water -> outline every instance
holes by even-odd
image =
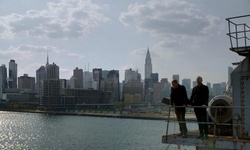
[[[161,137],[165,134],[167,122],[160,120],[151,120],[129,119],[110,118],[98,117],[76,116],[62,116],[48,115],[36,113],[24,113],[14,112],[0,111],[0,150],[15,150],[23,149],[30,150],[41,150],[39,149],[48,150],[164,150],[169,146],[166,144],[161,144]],[[169,133],[178,132],[178,127],[177,123],[170,123]],[[197,129],[197,125],[195,124],[188,126],[189,130]],[[170,149],[174,149],[173,145]]]

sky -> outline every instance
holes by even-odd
[[[159,73],[159,80],[162,78],[168,78],[171,82],[173,74],[180,74],[180,79],[189,78],[194,81],[197,76],[202,76],[205,83],[207,82],[214,83],[227,82],[228,78],[228,73],[227,71],[229,66],[236,68],[231,64],[245,59],[229,50],[230,44],[228,34],[228,28],[226,18],[250,14],[250,0],[179,0],[85,0],[0,0],[0,64],[5,64],[8,69],[9,60],[14,59],[18,65],[18,76],[25,74],[34,77],[36,76],[36,70],[46,63],[48,52],[50,64],[55,63],[60,67],[60,78],[69,79],[73,74],[73,70],[77,67],[87,71],[92,71],[93,68],[101,68],[104,70],[119,70],[120,78],[121,82],[124,78],[125,70],[131,68],[140,72],[143,80],[144,76],[144,67],[147,49],[149,49],[151,56],[153,68],[153,73]]]

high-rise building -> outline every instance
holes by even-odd
[[[27,92],[27,90],[30,91],[34,91],[35,89],[35,77],[29,77],[28,74],[24,74],[23,76],[18,77],[18,88],[22,91],[26,90]]]
[[[59,80],[59,66],[58,66],[54,63],[52,64],[48,64],[50,65],[46,66],[46,71],[47,79],[55,79]]]
[[[0,100],[2,97],[2,95],[4,91],[7,87],[7,69],[5,65],[4,64],[0,66]]]
[[[47,61],[45,66],[41,66],[37,71],[36,69],[36,90],[39,95],[41,94],[43,88],[43,84],[42,84],[44,80],[54,79],[59,80],[59,66],[57,66],[54,62],[53,64],[49,64],[49,59],[47,54]]]
[[[12,89],[17,89],[17,63],[16,65],[15,60],[10,60],[9,65],[9,88]]]
[[[152,85],[153,86],[151,81],[152,67],[151,57],[150,54],[149,49],[148,47],[146,56],[145,61],[145,73],[144,88],[144,101],[145,101],[149,102],[153,100],[153,89]]]
[[[120,89],[119,85],[120,87],[119,78],[119,71],[117,70],[113,70],[109,71],[109,72],[107,76],[107,79],[103,80],[102,79],[101,86],[101,90],[105,91],[106,92],[110,92],[108,91],[112,92],[111,99],[110,103],[115,103],[115,102],[120,100]]]
[[[86,71],[83,73],[83,88],[85,89],[89,89],[94,87],[92,87],[93,77],[92,72]]]
[[[182,85],[184,85],[186,89],[188,97],[192,96],[191,95],[191,79],[183,79],[182,81]]]
[[[180,78],[179,80],[179,75],[178,74],[174,74],[172,78],[173,80],[177,80],[178,82],[179,84],[180,82],[179,83]]]
[[[145,61],[145,79],[150,78],[150,77],[152,73],[152,67],[151,58],[149,50],[149,48],[148,48]]]
[[[141,81],[140,73],[138,73],[138,70],[135,71],[130,68],[130,69],[125,70],[125,77],[124,81],[125,83],[131,81]]]
[[[102,74],[102,69],[98,68],[100,69],[97,68],[94,68],[93,71],[93,79],[96,83],[97,81],[97,89],[99,90],[101,86]]]
[[[76,83],[75,87],[78,88],[83,88],[83,70],[78,68],[77,66],[75,70],[74,68],[73,75],[76,79]]]
[[[42,81],[46,79],[46,70],[44,66],[42,66],[37,70],[36,71],[36,91],[39,95],[42,91]]]

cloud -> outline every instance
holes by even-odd
[[[9,38],[13,37],[17,33],[23,32],[30,36],[38,38],[55,39],[61,39],[78,38],[82,36],[86,36],[90,34],[92,29],[110,20],[110,19],[103,15],[100,11],[102,6],[91,2],[91,0],[80,1],[76,0],[60,0],[58,3],[52,2],[47,3],[47,9],[41,10],[42,11],[34,10],[28,10],[24,15],[18,14],[10,14],[6,16],[0,16],[0,38]]]
[[[60,51],[57,47],[51,46],[37,46],[25,44],[21,44],[16,47],[11,46],[6,50],[0,50],[0,55],[7,57],[5,58],[10,58],[15,59],[21,61],[19,60],[24,60],[33,58],[34,55],[41,55],[39,54],[50,52],[55,53],[59,53]]]
[[[72,58],[74,58],[81,59],[85,57],[86,56],[80,55],[82,54],[73,53],[69,53],[66,55]]]
[[[129,5],[128,10],[121,13],[119,19],[124,25],[128,26],[130,25],[135,26],[138,31],[143,32],[147,32],[155,36],[162,36],[160,37],[171,36],[186,36],[190,37],[197,36],[206,36],[210,34],[212,30],[216,29],[217,26],[220,26],[220,19],[214,16],[210,15],[199,15],[202,14],[199,10],[195,5],[182,0],[178,1],[174,0],[153,0],[144,4],[140,4],[136,3]]]

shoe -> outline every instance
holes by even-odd
[[[209,138],[207,134],[205,134],[204,137],[204,139],[208,139]]]
[[[183,134],[182,137],[183,138],[187,138],[187,134]]]
[[[195,138],[203,138],[204,136],[205,135],[201,134],[200,135]]]

